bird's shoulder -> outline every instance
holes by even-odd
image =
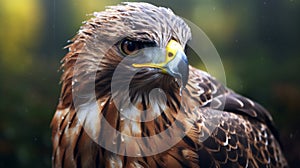
[[[205,167],[228,166],[230,167],[239,165],[243,167],[251,165],[257,167],[268,165],[272,165],[275,167],[282,167],[286,165],[285,157],[282,154],[278,134],[270,114],[266,109],[256,102],[233,91],[225,86],[207,73],[190,66],[190,75],[186,90],[188,96],[195,107],[195,102],[198,102],[198,107],[194,108],[194,117],[190,123],[194,125],[183,141],[191,146],[193,146],[198,155],[200,165]]]
[[[272,132],[278,140],[278,134],[275,128],[273,120],[269,112],[262,106],[258,103],[246,97],[239,94],[228,88],[218,81],[213,77],[207,73],[196,68],[190,67],[190,74],[189,81],[187,87],[187,91],[192,99],[198,100],[200,108],[208,108],[217,110],[232,114],[245,118],[254,122],[264,123]],[[227,116],[231,117],[232,115]]]
[[[263,107],[258,103],[246,97],[239,94],[228,88],[218,81],[213,77],[207,73],[201,70],[195,69],[197,68],[190,67],[190,75],[188,84],[186,89],[190,97],[194,99],[199,101],[200,104],[199,107],[206,107],[243,116],[246,116],[254,120],[264,123],[268,125],[273,125],[273,120],[269,112]]]

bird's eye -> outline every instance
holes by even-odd
[[[127,39],[126,39],[122,41],[120,45],[120,48],[123,53],[127,55],[133,55],[137,53],[140,48],[141,50],[142,46],[141,42],[129,40]]]

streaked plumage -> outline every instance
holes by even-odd
[[[184,90],[180,94],[180,87],[175,78],[154,68],[144,68],[135,75],[130,84],[130,101],[140,110],[146,109],[148,115],[157,115],[157,109],[163,109],[161,114],[153,120],[145,122],[131,121],[122,117],[112,99],[111,84],[114,71],[123,58],[118,47],[120,39],[128,38],[148,42],[158,47],[164,48],[172,38],[184,47],[191,36],[190,28],[169,9],[158,7],[144,3],[126,3],[122,5],[110,7],[104,12],[94,13],[95,17],[87,21],[81,28],[68,47],[69,51],[63,60],[62,90],[59,103],[51,124],[52,128],[53,154],[52,161],[54,167],[202,167],[285,167],[287,164],[280,147],[278,136],[269,112],[258,104],[228,89],[208,74],[190,66],[188,80]],[[147,137],[155,135],[165,130],[172,124],[182,108],[186,118],[181,118],[179,125],[183,129],[190,127],[183,139],[167,151],[152,156],[138,157],[131,157],[115,154],[102,148],[89,136],[78,119],[73,100],[72,89],[84,92],[85,86],[95,82],[95,93],[100,111],[113,128],[127,135],[137,137]],[[96,119],[90,118],[87,111],[85,121],[89,129],[93,130],[96,138],[111,138],[111,143],[126,143],[132,145],[125,150],[135,149],[143,152],[142,148],[133,142],[114,141],[116,137],[105,132],[106,128]],[[167,99],[167,105],[162,108],[160,97],[149,98],[149,92],[155,88],[161,88]],[[121,99],[126,98],[120,88],[117,97]],[[137,111],[129,111],[138,118],[142,116]],[[133,67],[124,67],[124,73],[131,71]],[[96,73],[96,78],[89,78],[91,73]],[[150,144],[146,147],[153,148],[158,144]],[[89,97],[81,101],[90,102]],[[120,85],[125,81],[120,80]],[[210,130],[211,127],[217,128]]]

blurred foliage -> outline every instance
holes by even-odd
[[[12,3],[11,1],[6,0],[0,2],[1,9],[0,13],[0,17],[2,26],[0,27],[1,35],[1,39],[5,39],[1,46],[1,61],[6,68],[11,71],[18,72],[22,72],[27,70],[33,63],[33,59],[32,57],[34,53],[33,49],[36,44],[34,41],[38,41],[39,36],[41,29],[42,16],[43,14],[41,10],[39,2],[36,0],[27,0],[29,1],[16,0]],[[39,13],[39,15],[35,14]]]
[[[0,5],[0,74],[1,78],[0,87],[0,167],[51,167],[51,131],[49,126],[59,97],[59,61],[67,51],[62,49],[68,39],[72,38],[84,20],[89,19],[91,12],[104,10],[106,5],[114,5],[120,2],[116,0],[109,1],[91,0],[82,1],[74,0],[65,1],[13,0],[1,0]],[[259,102],[270,110],[281,133],[284,148],[291,166],[296,168],[300,163],[300,138],[298,122],[300,114],[298,107],[300,96],[300,57],[299,53],[300,23],[300,2],[296,0],[275,1],[267,0],[261,1],[205,0],[201,1],[191,0],[184,1],[180,0],[146,0],[156,5],[169,7],[177,14],[197,24],[209,37],[219,52],[226,70],[227,85],[233,89]]]

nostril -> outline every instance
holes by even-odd
[[[168,55],[168,57],[172,57],[174,54],[171,52],[169,52]]]

